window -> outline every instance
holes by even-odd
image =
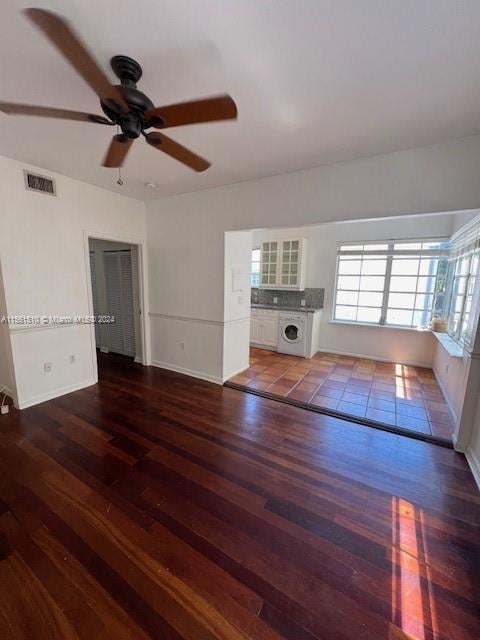
[[[470,318],[475,286],[479,269],[480,255],[480,221],[475,220],[472,225],[468,225],[466,229],[462,230],[459,235],[453,238],[450,260],[450,304],[448,312],[448,331],[452,338],[462,343],[469,343],[471,336]]]
[[[342,244],[337,247],[337,275],[334,310],[334,319],[342,321],[396,326],[417,327],[428,327],[433,313],[443,308],[443,302],[447,268],[448,243],[442,240],[397,241],[390,241],[356,244]]]
[[[259,287],[260,281],[260,249],[258,248],[252,250],[251,271],[251,287]]]

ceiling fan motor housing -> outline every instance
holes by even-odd
[[[133,139],[138,138],[143,130],[149,126],[145,123],[144,116],[145,111],[155,108],[153,102],[143,93],[136,88],[136,84],[142,75],[142,70],[140,65],[134,60],[126,56],[114,56],[111,60],[111,65],[114,72],[121,81],[121,85],[116,85],[129,108],[128,114],[122,113],[116,110],[106,103],[101,102],[102,109],[109,119],[119,125],[124,135],[129,138]]]

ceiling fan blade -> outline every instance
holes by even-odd
[[[151,121],[151,125],[159,129],[164,128],[190,124],[231,119],[237,118],[237,108],[235,103],[231,97],[227,95],[219,96],[186,102],[155,108],[145,112],[145,121]]]
[[[7,114],[33,116],[90,122],[101,124],[111,125],[115,124],[104,117],[93,114],[62,109],[22,104],[0,102],[0,111]]]
[[[133,140],[122,134],[118,134],[113,137],[102,164],[103,167],[116,168],[121,167],[130,148]]]
[[[24,9],[25,14],[44,34],[50,41],[70,63],[99,97],[105,103],[116,111],[128,112],[128,107],[118,89],[111,84],[107,77],[70,26],[64,19],[52,12],[36,8]]]
[[[145,135],[146,140],[148,144],[160,150],[169,155],[173,158],[186,165],[192,169],[198,172],[204,171],[210,167],[211,163],[191,151],[163,134],[157,132],[153,132]]]

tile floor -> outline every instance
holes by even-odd
[[[454,421],[431,369],[318,352],[311,360],[255,348],[250,348],[250,368],[228,381],[250,388],[263,391],[318,406],[337,410],[350,415],[369,418],[384,423],[444,438],[451,439],[454,427]]]

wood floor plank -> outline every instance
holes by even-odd
[[[141,366],[117,355],[100,355],[100,384],[0,418],[0,629],[7,640],[147,640],[476,640],[480,626],[480,495],[463,456],[452,451],[179,375]]]

